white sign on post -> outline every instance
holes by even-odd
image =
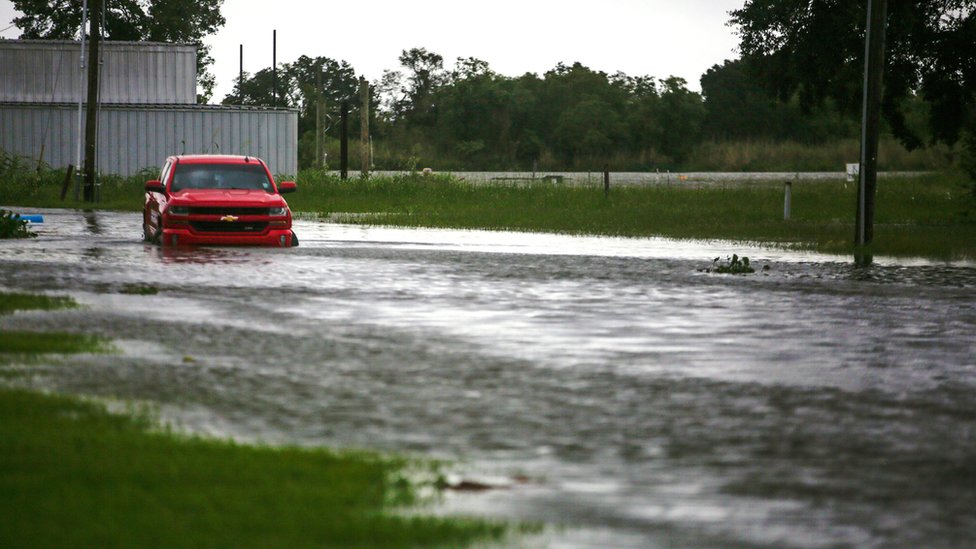
[[[852,182],[858,179],[860,163],[846,163],[846,178],[847,182]]]

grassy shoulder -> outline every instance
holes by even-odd
[[[505,526],[478,520],[399,515],[392,512],[393,505],[411,503],[413,495],[409,483],[394,481],[405,462],[364,454],[339,454],[321,450],[243,446],[229,442],[176,436],[152,431],[148,419],[108,413],[102,405],[73,398],[0,388],[0,494],[0,542],[4,547],[61,548],[113,547],[228,548],[265,547],[456,547],[504,535]]]
[[[800,182],[792,186],[792,219],[783,221],[783,184],[732,183],[721,185],[699,185],[692,182],[670,186],[614,186],[606,199],[601,188],[551,185],[471,184],[445,176],[424,177],[417,174],[342,181],[328,173],[306,171],[298,175],[299,192],[287,198],[293,210],[326,214],[345,212],[380,215],[353,217],[344,220],[353,223],[427,227],[487,229],[609,235],[634,237],[661,236],[674,238],[735,240],[845,254],[853,252],[856,185],[841,181]],[[877,255],[918,256],[942,259],[976,259],[976,196],[965,176],[950,173],[880,180],[877,193],[874,243],[868,251]],[[70,198],[66,204],[58,199],[59,185],[42,179],[37,187],[0,178],[0,194],[13,205],[54,207],[76,205]],[[138,177],[104,183],[100,208],[139,211],[142,205],[142,182]]]
[[[397,508],[417,503],[417,487],[405,479],[404,471],[415,464],[403,459],[364,453],[338,453],[317,449],[259,447],[161,432],[149,416],[112,414],[101,404],[75,398],[0,387],[0,524],[0,546],[13,548],[166,547],[170,548],[359,547],[382,548],[419,547],[461,547],[480,541],[500,539],[510,528],[505,524],[473,519],[397,514]],[[97,352],[108,342],[84,335],[6,331],[0,334],[0,365],[5,357],[30,358],[46,353]],[[16,310],[73,307],[70,298],[0,293],[0,314]]]

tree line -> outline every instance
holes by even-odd
[[[701,92],[690,90],[686,80],[672,76],[664,79],[598,71],[580,64],[559,64],[543,74],[528,73],[515,77],[498,74],[483,60],[461,57],[448,69],[442,57],[421,47],[402,51],[399,69],[386,71],[380,79],[370,84],[370,124],[378,168],[406,168],[435,162],[439,168],[466,169],[589,169],[611,162],[623,170],[674,169],[686,162],[699,144],[706,140],[790,140],[810,144],[857,135],[857,121],[829,103],[805,110],[797,98],[775,99],[747,74],[740,59],[713,66],[701,79]],[[339,139],[338,111],[344,100],[350,108],[350,135],[358,135],[360,108],[357,71],[348,63],[324,57],[301,56],[296,62],[279,64],[277,76],[279,95],[273,98],[274,75],[271,67],[245,76],[223,100],[224,104],[288,106],[299,110],[300,164],[304,167],[314,165],[314,134],[317,99],[322,98],[327,106],[326,137]]]

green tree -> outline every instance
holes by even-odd
[[[438,54],[428,51],[424,48],[412,48],[401,53],[399,60],[401,66],[407,70],[405,82],[401,84],[401,95],[402,99],[396,106],[397,115],[406,116],[410,125],[432,126],[436,118],[435,90],[445,81],[446,75],[443,69],[443,58]]]
[[[741,60],[727,60],[721,65],[714,65],[703,74],[700,81],[705,104],[706,113],[703,130],[710,138],[729,140],[772,139],[781,137],[782,123],[777,101],[749,76]]]
[[[212,96],[215,80],[207,68],[214,62],[207,46],[202,45],[202,39],[211,34],[226,23],[220,12],[221,0],[106,0],[104,28],[104,35],[107,40],[149,41],[198,44],[197,70],[198,102],[208,102]],[[24,14],[13,21],[22,31],[21,38],[30,39],[77,39],[82,17],[82,3],[76,0],[13,0],[14,8]]]
[[[437,130],[436,134],[444,148],[451,148],[465,160],[493,164],[512,160],[514,153],[510,136],[512,124],[512,81],[494,73],[486,62],[473,58],[458,59],[454,69],[447,77],[445,83],[437,91],[435,101],[438,107]]]
[[[742,56],[757,77],[785,101],[797,93],[802,107],[809,108],[831,99],[841,110],[852,112],[860,108],[866,12],[866,0],[747,0],[742,8],[731,12],[731,23],[738,28]],[[976,0],[900,0],[889,2],[883,112],[894,134],[909,150],[922,145],[921,132],[908,124],[904,115],[904,104],[919,96],[929,105],[928,129],[933,140],[953,145],[965,129],[973,127],[972,106],[976,100]]]
[[[244,79],[236,84],[233,92],[229,94],[222,100],[222,104],[229,105],[261,106],[270,107],[276,104],[280,107],[292,107],[298,102],[298,93],[286,69],[279,68],[276,87],[275,82],[275,76],[270,67],[260,70],[252,76],[244,72]],[[277,99],[274,95],[277,87]]]
[[[661,135],[659,149],[663,153],[679,164],[687,159],[694,147],[701,141],[702,127],[705,115],[705,109],[701,95],[687,89],[687,82],[682,78],[671,76],[660,83],[659,123]]]

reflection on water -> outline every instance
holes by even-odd
[[[98,220],[98,212],[94,210],[84,210],[83,214],[86,230],[93,235],[98,235],[102,234],[102,229]]]
[[[550,547],[939,547],[970,548],[976,525],[976,414],[971,407],[976,395],[976,265],[876,260],[871,267],[855,267],[847,258],[711,243],[480,232],[407,230],[299,223],[302,247],[291,249],[210,248],[162,249],[138,241],[138,215],[98,213],[102,234],[89,233],[77,213],[45,212],[46,233],[31,242],[0,242],[0,287],[71,292],[88,310],[0,317],[0,328],[89,329],[120,340],[121,355],[80,358],[73,368],[56,367],[32,382],[48,388],[160,402],[165,417],[192,431],[270,442],[365,447],[461,459],[456,472],[463,478],[498,480],[507,489],[447,496],[443,510],[542,520],[573,527],[546,535]],[[732,252],[772,268],[751,276],[726,276],[698,271]],[[158,295],[127,295],[126,286],[150,280]],[[91,248],[101,249],[97,263],[84,259]]]

